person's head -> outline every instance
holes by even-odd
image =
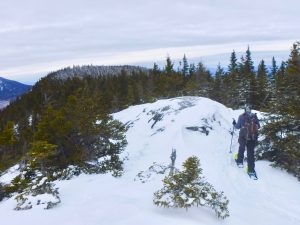
[[[251,109],[249,105],[246,105],[244,109],[245,111],[245,113],[251,113]]]

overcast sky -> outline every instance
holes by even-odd
[[[122,64],[151,65],[154,61],[159,62],[165,59],[168,53],[173,60],[179,60],[185,53],[190,61],[201,60],[210,67],[216,66],[220,61],[223,66],[227,66],[230,53],[234,48],[237,52],[244,52],[249,44],[255,59],[259,57],[270,61],[272,54],[280,60],[287,58],[293,42],[300,39],[300,0],[294,0],[146,0],[11,0],[0,0],[0,76],[28,83],[32,83],[47,72],[67,66],[87,64],[105,65],[110,64]]]

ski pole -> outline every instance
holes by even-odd
[[[230,150],[229,153],[232,153],[232,143],[234,131],[234,126],[233,124],[233,128],[231,132],[232,137],[231,138]]]

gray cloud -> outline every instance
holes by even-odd
[[[157,0],[148,1],[136,0],[112,0],[108,1],[100,0],[26,0],[1,0],[0,5],[1,10],[0,15],[0,72],[2,76],[18,77],[53,70],[57,67],[71,65],[75,63],[119,64],[124,62],[129,63],[141,63],[147,61],[157,61],[163,59],[170,52],[168,48],[177,48],[181,55],[187,53],[185,47],[198,46],[220,46],[219,54],[224,54],[223,46],[232,46],[231,50],[243,42],[245,50],[248,43],[254,48],[259,42],[260,52],[264,50],[261,43],[275,43],[274,52],[283,50],[278,48],[278,43],[285,43],[299,40],[300,20],[299,8],[300,4],[299,0],[274,0],[270,1],[250,0]],[[199,53],[199,57],[209,53],[204,47]],[[196,53],[192,52],[192,57],[196,58]],[[268,52],[273,51],[268,47]],[[218,54],[217,50],[213,53]],[[166,50],[156,51],[160,49]]]

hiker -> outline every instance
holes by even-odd
[[[251,113],[251,108],[248,106],[245,107],[245,112],[239,116],[237,124],[234,119],[233,124],[236,129],[240,129],[238,143],[239,141],[239,148],[238,153],[236,158],[235,156],[235,160],[238,166],[239,167],[243,167],[244,153],[246,146],[247,148],[247,172],[251,178],[251,176],[253,176],[257,178],[255,170],[254,157],[254,149],[257,142],[258,136],[258,130],[260,127],[259,121],[256,114]]]

